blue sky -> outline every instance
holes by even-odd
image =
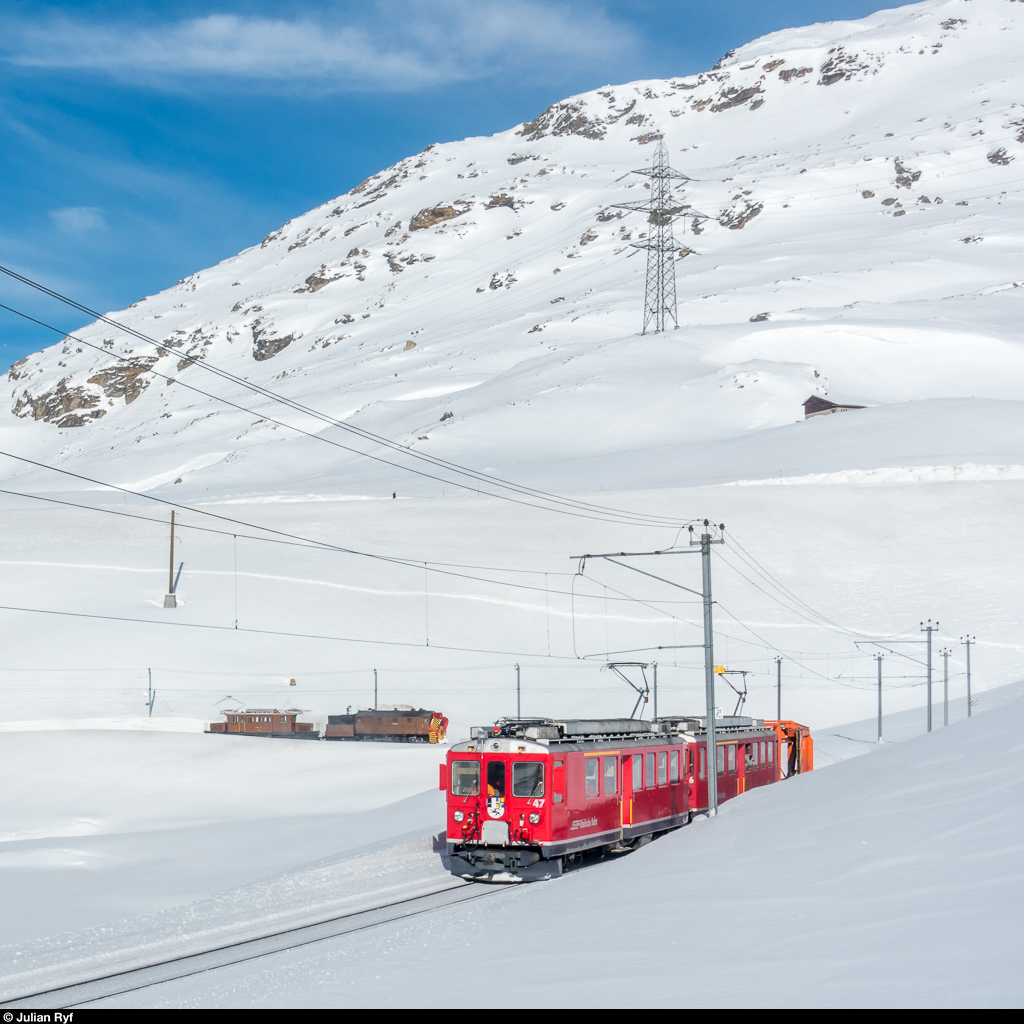
[[[725,51],[767,32],[812,22],[856,18],[891,5],[872,0],[626,0],[605,4],[558,0],[403,0],[236,2],[70,2],[51,4],[7,0],[0,15],[0,261],[102,310],[119,308],[257,242],[284,221],[351,188],[368,175],[432,143],[500,131],[528,119],[559,98],[610,83],[691,73],[709,68]],[[8,364],[57,338],[0,310],[0,363]],[[70,331],[84,319],[3,280],[0,300]]]

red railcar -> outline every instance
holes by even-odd
[[[570,721],[502,719],[492,727],[471,729],[471,740],[453,745],[441,770],[441,788],[447,791],[447,846],[453,875],[484,881],[527,881],[558,877],[567,865],[589,851],[626,852],[656,835],[687,823],[693,814],[708,809],[707,737],[704,718],[666,718],[651,722],[628,720]],[[718,802],[779,779],[778,734],[759,720],[735,717],[716,720]]]

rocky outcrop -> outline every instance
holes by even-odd
[[[252,326],[253,342],[253,358],[257,361],[264,361],[271,358],[297,340],[295,335],[291,334],[279,337],[274,335],[274,327],[272,323],[265,323],[261,320],[256,320]]]
[[[741,201],[729,209],[722,212],[718,218],[718,223],[732,230],[738,230],[744,228],[751,220],[762,212],[764,205],[760,202],[747,199]]]
[[[759,95],[762,91],[759,85],[740,89],[732,87],[725,88],[720,93],[718,102],[712,104],[710,109],[713,113],[739,106]]]
[[[524,124],[517,134],[532,141],[548,136],[575,135],[594,140],[604,139],[606,132],[602,119],[587,116],[585,103],[578,101],[563,101],[548,108],[532,121]]]
[[[126,405],[133,403],[149,385],[150,381],[144,376],[157,361],[157,357],[144,357],[99,371],[88,379],[87,383],[96,384],[103,388],[104,395],[109,398],[123,398]]]
[[[410,231],[422,230],[459,216],[467,211],[463,209],[458,209],[454,206],[440,204],[434,207],[422,209],[411,218],[409,225]]]
[[[77,427],[105,415],[106,410],[98,408],[100,396],[84,386],[68,387],[69,378],[65,378],[49,391],[34,396],[26,389],[11,408],[14,415],[24,418],[30,416],[35,420],[42,420],[60,427]]]

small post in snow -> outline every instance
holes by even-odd
[[[152,685],[152,673],[151,668],[147,670],[148,674],[148,695],[147,699],[148,717],[152,717],[154,702],[155,704],[155,692]]]

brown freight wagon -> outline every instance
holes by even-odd
[[[303,713],[301,709],[247,709],[243,711],[224,711],[226,721],[211,723],[209,733],[233,733],[254,736],[303,739],[319,739],[319,733],[314,730],[312,724],[297,721],[297,715]]]
[[[436,743],[444,741],[448,720],[439,712],[422,709],[403,708],[394,710],[361,710],[353,714],[335,715],[328,716],[325,738],[331,740],[360,740],[402,742],[425,742]]]

